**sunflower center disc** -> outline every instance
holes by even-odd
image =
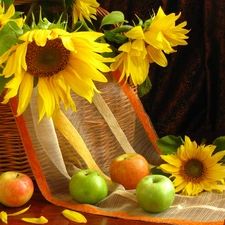
[[[49,77],[54,75],[63,70],[66,66],[68,62],[69,58],[70,51],[66,49],[63,45],[61,40],[60,39],[56,39],[54,40],[48,40],[45,46],[37,46],[35,42],[36,41],[31,42],[28,46],[26,55],[27,71],[32,75],[38,77]]]
[[[189,160],[185,165],[184,168],[185,174],[190,178],[194,178],[192,179],[199,178],[203,175],[204,171],[204,166],[200,161],[195,159],[193,159]]]

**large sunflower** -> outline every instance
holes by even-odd
[[[99,7],[99,3],[95,0],[76,0],[74,5],[73,8],[73,21],[75,24],[78,20],[82,21],[89,20],[87,21],[91,22],[91,19],[96,19],[97,9]]]
[[[9,99],[15,96],[19,93],[18,115],[22,114],[29,104],[32,93],[34,83],[37,82],[39,115],[40,121],[46,113],[47,118],[51,117],[55,111],[59,109],[59,105],[62,100],[66,109],[70,107],[75,111],[76,109],[75,104],[71,97],[70,92],[71,89],[79,95],[91,102],[96,88],[93,81],[106,82],[106,78],[101,72],[110,72],[110,68],[103,63],[112,61],[112,59],[103,57],[99,53],[107,52],[111,51],[108,44],[95,42],[95,40],[104,34],[96,32],[78,32],[70,33],[62,29],[56,28],[49,30],[44,30],[38,29],[27,32],[19,38],[22,42],[12,47],[0,57],[0,65],[5,65],[3,69],[2,76],[13,78],[6,84],[7,91],[3,103],[7,103]]]
[[[5,5],[0,5],[0,28],[10,21],[13,21],[17,23],[20,28],[23,26],[23,19],[21,18],[12,19],[12,17],[13,17],[15,13],[15,9],[14,5],[10,5],[8,9],[6,10],[4,6]]]
[[[183,145],[178,148],[177,154],[167,155],[162,155],[161,158],[169,164],[161,164],[160,167],[164,172],[171,174],[175,188],[176,192],[180,192],[183,194],[193,196],[197,195],[203,191],[208,191],[217,190],[222,192],[224,189],[221,183],[224,184],[225,172],[225,166],[218,162],[225,156],[225,151],[221,151],[213,155],[212,154],[216,146],[212,145],[197,145],[195,141],[193,143],[189,137],[185,136],[185,140]]]

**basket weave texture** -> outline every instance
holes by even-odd
[[[11,170],[14,170],[22,172],[27,174],[33,178],[33,174],[30,167],[26,153],[24,150],[24,148],[14,117],[9,104],[0,104],[0,173]],[[3,98],[3,94],[0,97],[0,102],[2,102]]]

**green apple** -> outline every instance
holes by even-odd
[[[108,187],[106,182],[102,176],[97,172],[89,169],[84,169],[75,173],[72,177],[69,183],[69,190],[70,194],[73,198],[73,199],[79,203],[94,204],[102,200],[107,196],[108,192]]]
[[[175,198],[175,189],[173,184],[171,180],[167,177],[163,175],[158,175],[154,174],[156,175],[149,175],[143,178],[138,184],[136,190],[136,197],[138,202],[143,209],[148,212],[155,213],[161,212],[164,211],[170,207],[173,202]]]
[[[0,176],[0,202],[4,205],[10,207],[19,207],[23,205],[29,201],[33,194],[34,190],[34,185],[32,179],[27,175],[20,172],[14,171],[6,171],[8,172],[3,172]]]

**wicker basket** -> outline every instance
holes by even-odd
[[[25,153],[23,144],[12,112],[9,104],[0,104],[0,159],[0,173],[10,170],[16,170],[25,173],[33,178],[33,174],[30,167],[26,153]],[[0,97],[0,103],[3,99],[3,95],[2,94]]]

